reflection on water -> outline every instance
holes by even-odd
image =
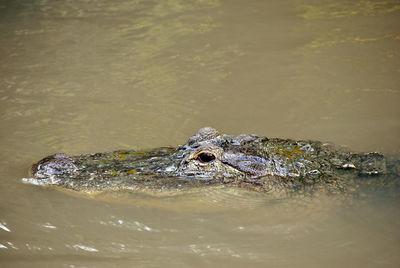
[[[344,144],[358,151],[400,152],[399,65],[399,20],[400,4],[396,1],[336,1],[292,0],[284,4],[280,1],[167,0],[163,1],[126,0],[110,1],[31,1],[19,0],[0,2],[0,112],[0,178],[0,245],[1,263],[8,267],[35,266],[87,267],[158,266],[189,267],[209,266],[338,267],[395,267],[399,265],[399,196],[390,197],[384,189],[358,199],[319,196],[277,200],[257,193],[228,189],[215,189],[182,195],[158,197],[129,193],[119,193],[96,196],[85,196],[22,184],[20,179],[26,176],[29,165],[47,155],[61,151],[72,154],[121,149],[144,148],[181,144],[200,127],[210,125],[225,133],[254,133],[275,137],[309,138]]]
[[[304,7],[306,8],[306,12],[300,16],[306,19],[316,19],[339,18],[344,18],[361,15],[364,16],[374,16],[397,12],[400,8],[399,2],[395,0],[385,1],[367,1],[363,0],[361,1],[344,1],[340,2],[336,1],[326,1],[321,3],[317,3],[312,5],[304,3]]]

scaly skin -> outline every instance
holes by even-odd
[[[178,191],[214,185],[242,187],[263,192],[292,192],[297,190],[312,189],[323,187],[333,192],[344,191],[353,183],[354,179],[361,176],[378,176],[387,174],[389,165],[386,158],[378,153],[351,153],[336,147],[316,141],[298,141],[287,139],[273,139],[251,135],[241,135],[237,136],[220,134],[213,128],[206,127],[201,129],[183,145],[175,148],[169,147],[143,151],[120,151],[74,156],[69,156],[65,154],[56,154],[45,158],[32,166],[31,171],[33,178],[25,178],[23,182],[40,185],[55,185],[78,191],[93,192],[108,190]]]

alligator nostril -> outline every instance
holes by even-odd
[[[201,152],[201,153],[197,155],[196,159],[204,163],[207,163],[212,161],[216,158],[214,154],[206,152]]]

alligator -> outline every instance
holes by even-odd
[[[31,177],[22,179],[26,183],[45,186],[52,185],[74,190],[92,193],[113,190],[159,191],[174,191],[213,186],[229,187],[234,186],[269,193],[284,193],[323,188],[333,192],[343,192],[354,186],[354,179],[386,178],[388,174],[399,174],[399,160],[393,161],[378,152],[362,153],[354,153],[331,144],[317,141],[273,138],[244,134],[238,136],[221,134],[211,127],[206,127],[201,129],[182,146],[172,147],[164,147],[141,151],[127,150],[71,156],[61,152],[44,158],[31,167]]]

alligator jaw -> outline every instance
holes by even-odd
[[[41,186],[52,185],[58,185],[60,181],[59,179],[55,178],[55,176],[50,176],[47,178],[22,178],[22,182],[26,184],[29,184]]]

